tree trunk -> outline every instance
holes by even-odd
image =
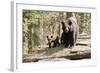
[[[28,40],[28,50],[29,48],[28,52],[29,54],[32,50],[32,23],[29,23],[28,30],[28,35],[29,33]]]

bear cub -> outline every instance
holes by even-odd
[[[49,48],[53,48],[59,46],[60,46],[59,37],[59,35],[55,34],[49,34],[51,35],[47,35],[47,37]]]

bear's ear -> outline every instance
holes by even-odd
[[[53,35],[51,35],[51,38],[53,38]]]
[[[62,28],[63,28],[67,27],[65,26],[65,22],[61,22],[62,24]]]
[[[48,36],[47,37],[48,39]]]
[[[61,23],[64,25],[64,24],[63,20]]]
[[[70,19],[68,22],[68,25],[72,25],[72,21]]]

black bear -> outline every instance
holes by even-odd
[[[57,34],[51,34],[47,36],[47,37],[49,48],[53,48],[59,46],[60,46],[59,37]]]
[[[68,26],[66,28],[65,23],[66,22],[61,22],[62,24],[62,28],[63,32],[61,36],[61,44],[65,44],[68,38],[67,34],[68,34]],[[67,33],[66,33],[66,32],[67,32]]]
[[[61,38],[61,44],[64,44],[66,46],[64,47],[68,47],[72,48],[76,43],[77,38],[79,30],[79,25],[77,23],[76,19],[73,17],[69,17],[71,18],[68,18],[66,22],[61,22],[62,26],[62,30],[63,30]]]

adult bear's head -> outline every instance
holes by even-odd
[[[71,31],[72,25],[72,21],[68,19],[66,22],[61,22],[62,26],[62,28],[63,32],[67,32]]]
[[[68,32],[68,25],[64,22],[62,20],[61,25],[62,23],[62,28],[63,32]]]

